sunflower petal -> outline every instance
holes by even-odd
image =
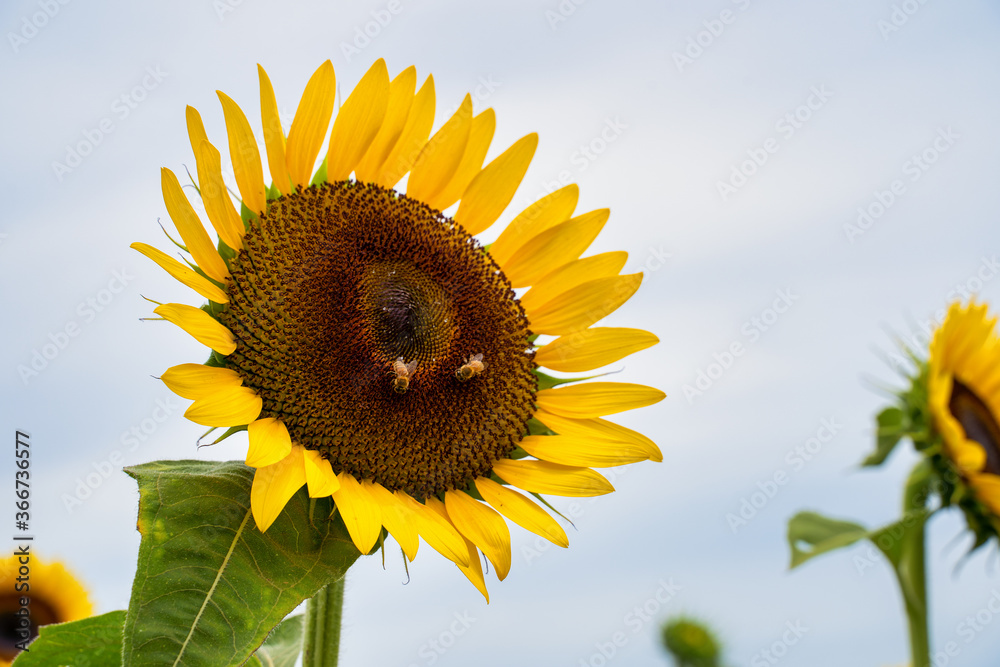
[[[395,494],[412,512],[413,521],[420,536],[434,549],[450,560],[461,566],[468,567],[471,563],[464,539],[454,526],[446,519],[425,504],[418,502],[402,491],[397,490]]]
[[[338,490],[340,485],[338,477],[333,471],[330,461],[323,457],[318,451],[306,449],[304,453],[304,464],[309,498],[318,498],[330,496]]]
[[[556,339],[538,349],[535,355],[535,364],[563,372],[579,372],[593,370],[615,362],[631,354],[650,347],[658,343],[659,339],[651,333],[640,329],[620,328],[589,328]]]
[[[537,402],[539,407],[549,412],[572,418],[594,418],[643,407],[657,403],[666,397],[665,393],[657,389],[643,385],[628,383],[606,382],[589,382],[542,390],[537,393]]]
[[[337,475],[341,487],[333,494],[333,499],[355,545],[362,554],[367,554],[372,550],[381,533],[382,526],[379,505],[372,497],[367,488],[348,473],[342,472]]]
[[[638,289],[642,281],[642,273],[594,279],[571,289],[536,308],[531,315],[531,327],[534,332],[540,334],[563,335],[573,333],[586,328],[608,316],[628,300]]]
[[[380,168],[401,135],[414,100],[416,80],[416,68],[411,66],[399,74],[390,84],[386,114],[378,133],[355,169],[355,176],[359,182],[375,182]]]
[[[426,142],[433,124],[435,107],[435,94],[433,77],[429,76],[415,96],[401,134],[380,167],[374,182],[386,188],[391,188],[397,184],[410,169]]]
[[[614,251],[600,254],[571,261],[545,275],[537,282],[521,297],[520,302],[529,315],[540,306],[566,291],[591,280],[617,275],[625,265],[629,253],[622,251]]]
[[[159,250],[144,243],[132,243],[130,247],[136,250],[155,262],[177,280],[183,284],[195,290],[198,294],[211,301],[222,304],[230,302],[227,294],[209,280],[173,258]]]
[[[294,444],[288,456],[278,462],[268,466],[259,468],[255,471],[251,492],[251,510],[258,528],[261,532],[265,532],[280,514],[288,502],[306,482],[303,460],[304,447]]]
[[[539,234],[523,245],[503,266],[503,270],[515,288],[529,286],[540,280],[555,267],[560,266],[578,258],[594,241],[608,220],[610,213],[609,209],[600,209],[576,217],[556,225]]]
[[[221,170],[221,154],[209,141],[203,141],[197,154],[198,177],[201,194],[207,215],[220,238],[233,250],[242,249],[242,238],[245,233],[245,228],[242,220],[235,208],[223,180]]]
[[[496,569],[497,575],[501,581],[505,579],[511,567],[511,543],[509,530],[503,517],[488,506],[471,497],[463,491],[450,490],[445,493],[445,504],[453,525],[467,538],[480,548]]]
[[[286,165],[293,184],[296,188],[304,188],[310,184],[316,159],[320,151],[327,132],[333,111],[336,89],[336,79],[332,62],[328,59],[316,71],[310,79],[304,91],[289,131],[286,148]]]
[[[198,111],[194,107],[186,106],[186,123],[190,142],[193,154],[197,159],[200,148],[202,142],[208,140],[203,121]]]
[[[610,482],[598,473],[587,468],[566,466],[549,462],[523,459],[518,460],[502,459],[494,464],[494,472],[504,481],[516,487],[528,492],[575,497],[583,497],[603,495],[615,491]]]
[[[223,389],[218,391],[212,395],[198,399],[185,411],[184,416],[191,421],[205,426],[216,427],[224,427],[248,425],[257,420],[262,408],[262,399],[249,387],[240,386]]]
[[[529,240],[553,226],[567,220],[572,216],[578,201],[579,189],[576,184],[570,184],[545,196],[531,205],[515,217],[490,247],[490,255],[503,267],[512,256]]]
[[[210,366],[193,363],[185,363],[170,368],[162,374],[160,378],[171,391],[181,397],[193,400],[210,396],[221,390],[241,386],[243,382],[242,378],[236,371],[226,368]]]
[[[657,462],[662,462],[663,458],[661,451],[653,441],[641,433],[599,418],[591,419],[578,419],[560,416],[542,409],[538,409],[533,416],[557,434],[582,437],[613,442],[626,442],[646,449],[650,460]]]
[[[487,109],[472,119],[472,124],[468,141],[460,163],[454,175],[445,187],[425,201],[432,208],[443,210],[458,201],[473,179],[480,171],[495,131],[495,112],[491,109]]]
[[[212,279],[223,284],[230,276],[228,268],[212,242],[199,218],[184,193],[174,173],[166,168],[161,168],[161,185],[166,208],[195,263]]]
[[[220,91],[216,91],[223,108],[227,131],[230,155],[238,188],[243,202],[249,209],[259,214],[266,210],[266,189],[264,181],[260,154],[258,145],[246,116],[238,105],[228,96]]]
[[[428,203],[431,197],[445,187],[456,173],[467,145],[472,125],[472,96],[467,94],[459,108],[430,139],[421,151],[413,165],[406,187],[407,196]]]
[[[455,215],[455,220],[462,225],[469,234],[475,235],[489,228],[499,217],[507,207],[524,177],[536,150],[538,142],[538,134],[532,133],[522,138],[494,160],[475,176],[461,196],[461,203]]]
[[[570,466],[603,468],[623,465],[643,461],[649,458],[648,450],[641,446],[625,442],[615,443],[602,440],[592,440],[580,437],[556,435],[557,436],[528,436],[522,439],[519,444],[528,454],[538,459]]]
[[[270,466],[282,460],[290,453],[293,446],[289,432],[283,422],[277,419],[268,417],[254,420],[248,426],[249,447],[245,462],[248,466],[259,468]]]
[[[258,64],[258,71],[260,86],[260,99],[263,134],[267,156],[269,170],[273,183],[282,194],[288,194],[294,189],[290,182],[286,160],[286,141],[284,132],[282,128],[273,87],[269,78],[263,67]]]
[[[565,532],[552,516],[529,499],[514,491],[487,478],[481,477],[476,480],[476,487],[482,497],[500,513],[518,525],[562,547],[568,547],[568,538]]]
[[[489,598],[478,550],[475,544],[466,537],[462,537],[468,553],[469,566],[457,564],[460,570],[481,593],[489,604]],[[429,507],[446,521],[452,523],[451,518],[444,503],[436,498],[430,498],[428,503]]]
[[[331,134],[327,156],[328,181],[333,182],[347,179],[365,154],[379,131],[385,117],[390,93],[390,83],[385,62],[381,57],[372,66],[360,81],[338,112]]]
[[[211,348],[222,355],[230,355],[236,348],[235,338],[229,330],[203,310],[189,305],[183,304],[168,303],[159,305],[153,312],[182,329],[188,333],[201,343]]]
[[[401,547],[408,559],[412,562],[416,556],[419,545],[419,536],[412,517],[413,512],[402,500],[379,484],[375,483],[369,488],[370,494],[375,502],[379,505],[382,522],[385,527]]]

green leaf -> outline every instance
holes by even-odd
[[[302,651],[302,640],[304,629],[304,615],[298,615],[287,618],[278,625],[265,642],[247,664],[252,667],[293,667]]]
[[[813,512],[800,512],[788,522],[788,539],[792,554],[790,568],[795,568],[814,557],[830,551],[850,545],[868,536],[867,528],[855,523],[831,519]]]
[[[13,664],[19,667],[51,667],[55,665],[70,667],[87,667],[121,665],[122,631],[126,613],[123,609],[101,615],[66,623],[42,626],[39,631],[39,635],[30,645],[28,651],[19,654]]]
[[[904,412],[896,407],[889,407],[882,411],[877,417],[878,426],[876,442],[876,450],[863,461],[862,466],[868,467],[882,464],[906,433]]]
[[[160,461],[125,469],[138,482],[140,495],[137,528],[142,536],[137,570],[124,629],[123,664],[127,667],[158,665],[210,666],[241,665],[259,648],[273,628],[304,600],[313,596],[323,586],[340,579],[359,555],[339,518],[329,519],[333,506],[330,498],[309,499],[303,487],[264,535],[255,527],[248,502],[254,470],[238,462]]]

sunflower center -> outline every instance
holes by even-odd
[[[231,263],[230,304],[220,318],[237,339],[237,350],[225,359],[263,399],[262,417],[279,417],[288,428],[293,440],[331,460],[334,469],[424,498],[452,488],[464,488],[478,476],[489,475],[494,462],[507,456],[519,443],[533,410],[535,385],[527,319],[505,276],[485,251],[455,222],[421,203],[375,185],[341,182],[314,187],[273,201],[263,219],[252,222],[245,238],[246,249]],[[466,383],[455,377],[467,358],[481,353],[487,369]]]
[[[21,609],[20,595],[8,594],[0,595],[0,660],[11,661],[19,652],[16,644],[33,639],[38,636],[38,626],[61,622],[62,620],[53,608],[44,601],[37,598],[31,598],[29,607],[31,616],[27,627],[23,626],[23,617],[15,613]],[[27,636],[23,633],[27,629]]]
[[[968,438],[980,444],[986,453],[985,471],[1000,476],[1000,426],[986,403],[970,388],[955,378],[949,403],[949,409],[962,426]]]

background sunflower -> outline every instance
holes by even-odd
[[[646,665],[661,660],[656,622],[634,614],[666,583],[683,587],[669,603],[649,602],[662,618],[699,600],[698,608],[737,632],[726,638],[732,661],[747,663],[798,619],[810,630],[785,661],[821,665],[833,654],[847,664],[898,664],[904,629],[884,622],[898,613],[890,572],[874,560],[826,559],[790,577],[785,572],[784,521],[801,506],[833,507],[876,524],[895,517],[899,486],[916,459],[900,449],[878,474],[843,475],[870,451],[871,416],[884,401],[858,383],[858,374],[888,377],[871,346],[890,347],[879,328],[884,322],[925,348],[946,304],[969,290],[1000,304],[1000,281],[991,275],[1000,205],[992,193],[1000,138],[994,73],[998,16],[990,4],[926,3],[896,27],[892,2],[795,3],[515,2],[503,6],[370,1],[346,5],[220,0],[130,6],[65,3],[49,18],[36,0],[3,3],[4,181],[6,210],[0,230],[0,282],[5,309],[3,419],[6,430],[28,427],[37,441],[39,538],[69,549],[106,610],[125,606],[135,559],[135,483],[113,469],[161,457],[240,458],[248,445],[239,437],[196,453],[192,444],[203,430],[183,420],[184,405],[155,381],[135,382],[203,353],[167,326],[137,323],[149,310],[141,296],[183,303],[191,292],[127,247],[157,216],[167,222],[155,173],[162,166],[196,172],[179,107],[218,108],[217,87],[241,102],[259,95],[256,61],[265,65],[287,107],[277,109],[287,132],[296,102],[316,64],[332,58],[346,95],[379,56],[396,72],[411,64],[435,75],[441,97],[459,104],[464,94],[497,109],[496,147],[538,130],[542,139],[512,212],[570,181],[580,184],[582,211],[607,206],[615,218],[591,252],[630,251],[623,272],[645,272],[644,288],[603,325],[653,330],[662,344],[639,354],[611,379],[662,387],[671,397],[661,409],[632,412],[621,422],[659,443],[669,464],[636,468],[611,480],[619,491],[593,503],[570,499],[556,506],[575,522],[570,553],[511,528],[519,575],[494,588],[488,609],[445,559],[427,559],[401,596],[402,563],[368,558],[351,573],[343,662],[455,665],[551,664],[589,659],[620,630],[628,639],[613,664]],[[983,571],[984,554],[969,561],[955,583],[952,563],[931,563],[937,623],[947,633],[985,606],[997,579]],[[996,633],[986,631],[961,648],[963,663],[987,664],[1000,650]],[[944,516],[932,526],[928,553],[941,553],[965,525],[961,516]],[[226,137],[222,114],[205,115],[207,133]],[[717,183],[740,182],[741,168],[753,173],[723,202]],[[384,624],[401,629],[395,642],[379,641]],[[757,600],[754,614],[725,600]],[[752,517],[733,531],[726,515]],[[844,226],[868,226],[850,242]]]

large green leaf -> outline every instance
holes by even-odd
[[[278,625],[261,647],[247,664],[251,667],[293,667],[302,651],[302,645],[304,626],[304,618],[302,614],[287,618]]]
[[[788,522],[788,540],[791,551],[791,562],[790,567],[794,568],[814,557],[830,551],[850,545],[868,536],[868,530],[859,524],[829,518],[813,512],[800,512]]]
[[[56,665],[70,667],[99,667],[119,665],[121,661],[122,632],[126,611],[118,610],[101,615],[66,623],[42,626],[39,631],[39,635],[30,645],[27,651],[19,654],[13,664],[19,667],[52,667]]]
[[[127,667],[174,665],[219,667],[246,663],[276,625],[298,605],[326,585],[340,579],[359,556],[339,517],[331,521],[332,502],[328,497],[311,501],[302,488],[264,535],[256,527],[248,506],[253,470],[238,462],[160,461],[125,469],[138,483],[140,495],[137,527],[142,536],[137,570],[124,629],[123,664]]]

